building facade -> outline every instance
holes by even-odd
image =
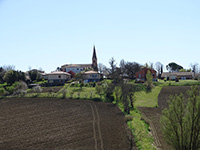
[[[52,72],[45,75],[47,75],[48,83],[50,85],[64,85],[66,81],[70,80],[71,79],[71,75],[69,73],[61,71],[54,71],[56,72]]]
[[[102,74],[101,74],[96,71],[88,71],[84,73],[83,74],[84,83],[94,82],[98,82],[102,80],[103,77]]]
[[[138,72],[136,74],[136,79],[139,80],[146,81],[146,75],[148,71],[150,71],[152,75],[153,79],[153,81],[157,81],[157,77],[156,73],[157,73],[154,69],[146,68],[147,67],[144,68]]]

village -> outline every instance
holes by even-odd
[[[36,69],[32,69],[26,72],[25,71],[25,75],[27,82],[31,84],[31,86],[37,85],[36,81],[41,81],[43,80],[45,84],[40,84],[43,86],[56,86],[63,85],[67,82],[72,81],[76,81],[86,83],[103,81],[101,80],[106,79],[111,79],[111,72],[108,67],[103,66],[105,68],[97,68],[102,66],[102,64],[98,65],[97,58],[97,57],[95,46],[93,47],[92,60],[91,58],[92,63],[84,64],[67,64],[60,66],[62,67],[57,67],[56,71],[53,71],[49,73],[45,73],[44,71]],[[144,83],[146,80],[146,76],[148,71],[150,71],[152,76],[152,81],[157,81],[161,80],[166,81],[174,81],[178,82],[180,80],[186,80],[199,79],[200,77],[200,73],[197,72],[197,68],[198,64],[196,64],[192,65],[193,69],[189,69],[187,70],[182,68],[180,69],[174,68],[176,69],[172,69],[167,72],[163,72],[163,66],[164,65],[159,62],[155,63],[156,71],[152,65],[152,64],[148,65],[148,64],[143,65],[143,66],[137,63],[135,65],[136,65],[140,66],[138,68],[134,68],[134,63],[136,62],[134,62],[129,70],[125,72],[123,68],[121,66],[120,70],[121,69],[119,73],[121,78],[126,79],[134,79],[136,83]],[[119,70],[119,68],[115,66],[116,68],[114,69]],[[34,74],[35,76],[31,76],[31,74]],[[176,64],[172,62],[171,64]],[[38,82],[38,83],[42,83],[43,82]]]

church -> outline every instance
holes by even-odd
[[[91,70],[98,71],[97,60],[97,58],[95,46],[94,45],[93,50],[92,63],[90,64],[66,64],[62,66],[61,67],[62,71],[69,72],[67,73],[75,74],[86,71]]]

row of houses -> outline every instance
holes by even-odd
[[[54,71],[50,73],[45,74],[41,74],[43,78],[48,80],[48,84],[51,85],[63,85],[65,82],[70,80],[75,77],[76,74],[81,73],[81,77],[85,83],[93,82],[97,82],[103,79],[103,75],[98,72],[97,62],[97,58],[95,46],[93,48],[92,63],[90,64],[67,64],[63,65],[59,71]]]
[[[178,79],[182,80],[186,80],[196,78],[200,78],[200,74],[198,73],[194,74],[194,72],[163,72],[161,75],[161,79],[174,80]],[[146,75],[148,71],[150,71],[152,75],[153,79],[153,81],[157,81],[157,72],[153,69],[147,68],[143,68],[143,69],[136,73],[136,79],[139,80],[145,81],[146,79]]]
[[[68,73],[69,72],[59,71],[55,71],[47,74],[43,74],[43,78],[47,79],[49,84],[52,85],[58,85],[63,84],[67,81],[71,80],[73,78],[72,74]],[[173,80],[177,79],[177,78],[181,80],[192,79],[194,78],[194,73],[192,72],[163,72],[161,76],[162,79],[166,78],[167,79]],[[84,72],[81,74],[83,82],[85,83],[94,82],[98,82],[102,80],[103,79],[103,75],[99,73],[98,72],[98,71],[91,70],[89,71]],[[152,75],[153,79],[153,81],[157,81],[157,72],[153,69],[148,68],[144,68],[137,72],[135,76],[137,81],[146,81],[146,75],[149,70]],[[196,75],[198,75],[197,73]]]
[[[95,46],[93,48],[92,63],[90,64],[67,64],[63,65],[59,71],[54,71],[50,73],[45,74],[44,72],[39,72],[41,75],[41,77],[48,80],[48,84],[51,85],[61,85],[75,77],[76,74],[81,73],[81,77],[84,82],[86,83],[93,82],[97,82],[103,79],[103,75],[98,72],[97,62],[97,58]],[[174,80],[178,78],[179,79],[184,80],[189,79],[193,79],[194,77],[194,73],[192,72],[170,72],[172,73],[167,72],[163,72],[161,76],[162,79],[165,79],[163,78]],[[157,73],[154,69],[150,69],[150,68],[145,67],[135,74],[135,77],[137,81],[142,81],[142,82],[146,81],[146,75],[149,70],[152,75],[153,79],[153,81],[157,81]]]
[[[48,81],[49,85],[62,85],[67,81],[71,80],[73,78],[70,73],[69,73],[62,71],[56,71],[46,74],[46,78]],[[92,71],[87,71],[81,74],[81,77],[84,82],[84,83],[95,82],[99,82],[103,78],[102,74],[101,74],[96,71],[90,70]]]

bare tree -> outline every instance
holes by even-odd
[[[98,69],[101,74],[103,74],[106,69],[106,66],[101,63],[98,64]]]
[[[120,62],[120,65],[119,65],[122,72],[126,72],[126,68],[125,65],[126,67],[126,63],[123,58]]]
[[[128,78],[134,78],[135,77],[135,73],[139,71],[141,68],[140,64],[139,64],[136,62],[127,62],[125,65],[126,70],[126,74],[130,77]]]
[[[7,65],[3,66],[3,68],[6,72],[11,70],[15,70],[15,66],[13,65]]]
[[[158,74],[159,79],[160,78],[163,71],[163,64],[159,62],[156,62],[155,66]]]
[[[149,62],[149,65],[150,69],[154,69],[154,63],[153,62]]]
[[[197,71],[199,63],[198,65],[198,63],[197,63],[192,64],[190,65],[192,69],[192,72],[194,72],[194,78]]]
[[[116,65],[116,59],[115,61],[114,57],[112,57],[109,62],[110,66],[110,71],[109,69],[111,79],[115,78],[114,77],[117,66]]]

